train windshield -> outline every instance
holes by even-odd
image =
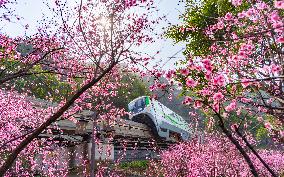
[[[139,99],[136,101],[128,105],[129,111],[136,114],[137,113],[138,113],[144,110],[146,106],[146,102],[145,102],[146,100],[144,96],[143,98]]]

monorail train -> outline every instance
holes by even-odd
[[[128,104],[128,108],[130,113],[130,119],[136,122],[145,124],[151,128],[153,132],[153,134],[159,138],[168,140],[185,141],[189,140],[192,134],[192,130],[190,128],[188,123],[180,116],[162,104],[156,100],[152,99],[148,96],[143,96],[138,98],[137,98],[132,101]]]

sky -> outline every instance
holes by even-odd
[[[45,0],[18,0],[17,3],[15,12],[21,17],[24,18],[19,22],[11,23],[5,22],[1,24],[0,32],[8,35],[13,37],[27,35],[35,34],[38,20],[42,19],[43,15],[50,15],[51,13],[47,6],[43,2]],[[157,63],[165,69],[172,68],[174,63],[179,59],[183,58],[182,49],[185,46],[181,44],[174,44],[173,40],[168,39],[158,40],[154,43],[150,45],[145,45],[137,49],[149,54],[150,56],[154,56],[155,60],[150,64],[154,65]],[[178,5],[178,0],[156,0],[155,2],[157,6],[160,11],[157,16],[161,15],[166,15],[167,21],[173,24],[177,24],[179,21],[178,16],[181,15],[184,10],[184,5]],[[158,26],[157,25],[158,30],[162,31],[161,27],[168,24],[165,22]],[[27,31],[24,26],[28,23],[29,27]],[[52,4],[54,0],[46,0],[52,2]],[[157,54],[157,50],[159,53]]]

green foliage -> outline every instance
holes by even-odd
[[[71,88],[69,84],[63,80],[61,81],[56,74],[49,73],[45,70],[39,65],[33,65],[26,73],[40,73],[38,74],[29,74],[19,78],[15,80],[10,80],[8,85],[4,87],[15,87],[16,90],[20,92],[26,92],[38,98],[45,99],[49,99],[53,101],[57,102],[68,96],[71,91]],[[0,78],[4,78],[14,73],[16,73],[31,66],[27,64],[21,62],[16,59],[12,58],[4,58],[0,60],[0,66],[2,70],[0,74]]]
[[[133,74],[128,74],[130,75],[125,75],[123,76],[121,81],[123,85],[118,89],[118,93],[116,97],[112,99],[113,102],[115,106],[122,108],[128,109],[128,103],[134,99],[140,96],[146,96],[151,94],[150,89],[149,91],[148,85],[146,85],[144,81],[143,81]]]
[[[15,87],[19,92],[24,91],[29,91],[29,93],[37,98],[44,99],[49,99],[55,102],[58,102],[64,98],[66,98],[72,92],[71,87],[67,82],[63,80],[61,81],[58,77],[57,75],[50,73],[43,73],[41,74],[35,74],[17,79],[14,84],[15,84]],[[30,72],[39,72],[37,73],[44,72],[44,71],[40,65],[35,65]]]
[[[67,82],[61,81],[55,75],[51,74],[41,74],[37,75],[32,75],[28,77],[22,78],[17,80],[15,84],[18,91],[27,90],[29,90],[30,94],[38,98],[43,99],[50,99],[56,102],[58,102],[64,98],[66,98],[71,92],[72,91],[70,86]]]
[[[123,162],[119,164],[119,167],[123,169],[131,169],[135,168],[138,169],[136,168],[142,169],[146,169],[148,166],[149,162],[146,160],[139,160],[139,161]]]
[[[272,125],[274,131],[283,131],[284,129],[284,128],[283,124],[272,115],[267,114],[264,116],[264,120],[268,122]]]
[[[39,65],[35,65],[27,72],[32,73],[40,73],[38,74],[33,74],[18,78],[17,80],[13,80],[9,81],[9,87],[14,86],[17,91],[22,92],[26,92],[38,98],[43,99],[47,99],[56,102],[58,102],[67,97],[71,94],[73,90],[67,81],[63,77],[59,78],[57,74],[49,73],[45,70]],[[141,80],[137,78],[134,74],[130,74],[122,76],[122,85],[117,91],[118,95],[111,100],[114,104],[116,106],[120,108],[125,108],[127,111],[127,106],[129,102],[136,98],[140,96],[147,95],[151,94],[149,90],[147,85]],[[1,60],[0,67],[5,69],[1,74],[0,72],[0,77],[4,77],[9,74],[18,72],[21,69],[26,67],[24,63],[20,62],[15,59],[6,58]],[[74,78],[74,80],[77,84],[78,88],[82,82],[82,78]]]
[[[199,56],[208,54],[210,52],[209,49],[212,44],[208,37],[204,33],[205,29],[214,24],[217,23],[219,17],[223,16],[228,12],[235,14],[249,8],[251,3],[245,2],[239,7],[235,7],[227,0],[202,0],[197,2],[193,0],[186,0],[186,8],[185,12],[181,17],[181,24],[170,27],[166,33],[166,37],[173,39],[176,43],[181,42],[186,42],[186,49],[184,52],[185,55],[191,54],[192,55]],[[221,29],[219,33],[214,34],[215,39],[221,39],[224,32]]]
[[[257,140],[262,140],[268,138],[269,131],[268,133],[268,131],[265,127],[261,126],[256,130],[256,135],[255,136]]]

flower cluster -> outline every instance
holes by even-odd
[[[210,135],[212,136],[206,136],[202,143],[197,142],[197,139],[187,143],[183,143],[175,145],[168,150],[163,151],[161,154],[161,163],[152,162],[152,166],[150,169],[155,169],[161,173],[165,176],[251,176],[250,169],[243,159],[240,155],[236,148],[224,138]],[[272,151],[260,150],[259,154],[263,157],[263,158],[270,166],[274,170],[279,174],[283,172],[284,168],[284,156],[283,152],[276,151]],[[270,175],[264,166],[257,159],[252,153],[251,157],[258,171],[261,176],[268,176]]]

